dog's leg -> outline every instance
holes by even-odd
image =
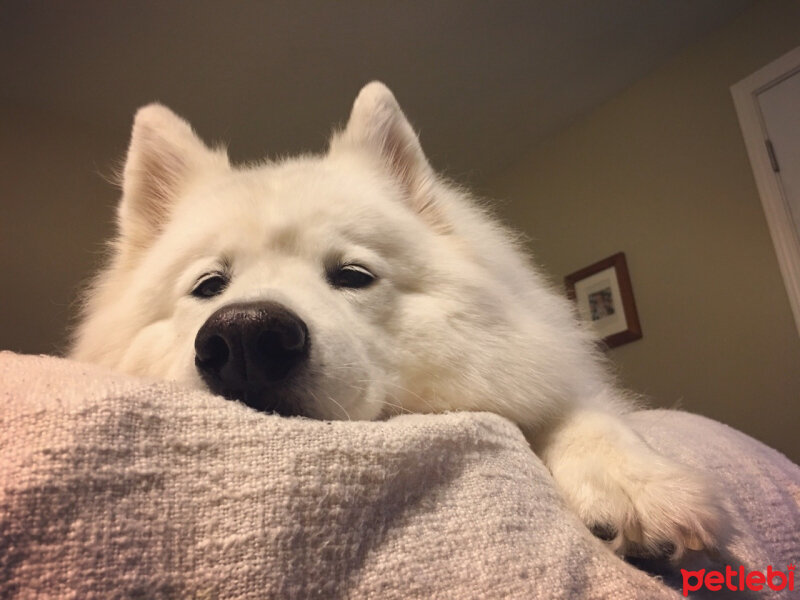
[[[528,436],[534,449],[551,471],[558,487],[589,529],[619,554],[653,556],[668,555],[677,561],[686,550],[713,549],[719,544],[723,526],[723,510],[707,480],[700,474],[656,452],[625,423],[624,416],[600,409],[576,407],[549,429]]]

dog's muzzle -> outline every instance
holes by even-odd
[[[224,306],[212,314],[200,329],[195,340],[195,364],[202,378],[212,391],[231,399],[239,400],[255,409],[285,415],[303,414],[298,399],[292,399],[293,394],[286,392],[308,359],[310,344],[308,328],[302,319],[286,307],[276,302],[258,302],[254,303],[237,303]]]

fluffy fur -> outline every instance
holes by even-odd
[[[126,164],[113,257],[90,290],[71,356],[134,374],[204,385],[195,365],[194,337],[212,313],[229,303],[264,300],[281,303],[305,320],[312,343],[307,367],[293,384],[293,398],[302,414],[319,419],[378,419],[402,412],[493,411],[518,423],[583,521],[617,552],[682,555],[686,549],[714,548],[721,536],[721,509],[704,477],[653,452],[625,423],[626,394],[615,387],[595,353],[593,339],[577,321],[568,302],[550,288],[506,232],[465,194],[433,173],[416,136],[388,88],[374,81],[359,93],[346,128],[334,134],[327,154],[243,167],[231,167],[224,151],[208,149],[185,122],[161,105],[144,106],[136,116]],[[365,265],[378,279],[361,290],[336,288],[325,278],[326,269],[343,262]],[[231,281],[220,295],[198,299],[189,293],[203,273],[224,271]]]

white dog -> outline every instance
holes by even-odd
[[[568,302],[548,286],[505,231],[461,191],[436,176],[390,90],[375,81],[360,91],[345,129],[334,134],[327,154],[232,168],[223,149],[209,149],[180,118],[161,105],[144,106],[136,116],[125,168],[113,258],[90,290],[71,356],[129,373],[182,381],[246,403],[259,410],[324,419],[377,419],[401,412],[493,411],[519,424],[566,498],[589,528],[618,552],[679,556],[687,549],[715,548],[722,532],[722,510],[704,477],[656,453],[625,424],[629,402],[607,375],[587,331],[578,323]]]

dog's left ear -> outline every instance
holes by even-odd
[[[332,138],[330,149],[332,154],[344,148],[353,148],[366,150],[380,159],[383,165],[402,185],[410,207],[433,226],[441,230],[447,229],[441,213],[441,208],[436,205],[433,192],[435,175],[426,158],[416,134],[405,116],[391,91],[381,82],[373,81],[362,88],[354,103],[347,127]]]

